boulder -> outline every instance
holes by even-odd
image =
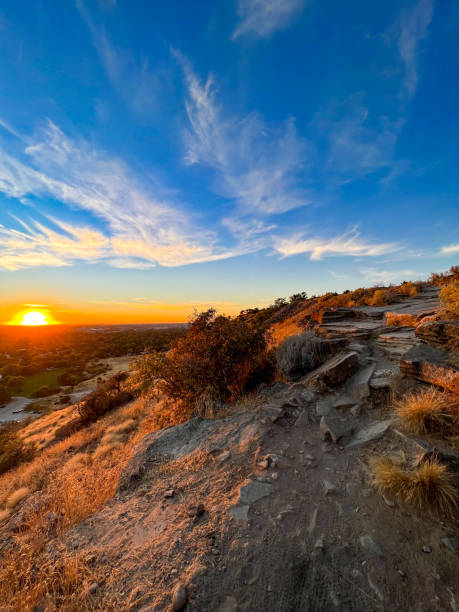
[[[324,439],[331,439],[336,444],[345,436],[353,432],[353,426],[348,422],[346,420],[339,417],[326,416],[322,416],[320,423],[320,429],[323,435]]]
[[[376,422],[357,432],[346,446],[346,449],[354,448],[379,439],[384,436],[394,421],[394,419],[387,419],[387,420]]]
[[[374,362],[362,368],[347,381],[345,389],[346,394],[353,400],[353,404],[357,403],[366,398],[370,395],[370,386],[369,384],[375,370],[376,363]]]
[[[164,458],[173,459],[183,458],[198,449],[215,455],[233,445],[241,447],[255,440],[261,433],[261,426],[256,423],[256,413],[243,413],[226,419],[208,420],[198,417],[178,425],[165,428],[159,431],[146,435],[139,444],[134,455],[121,474],[118,489],[118,493],[137,486],[145,475],[156,463]]]
[[[359,366],[358,355],[354,350],[346,353],[341,353],[334,356],[304,378],[306,383],[314,388],[322,389],[339,385],[344,383],[351,375],[355,373]]]
[[[450,340],[457,339],[459,338],[459,321],[455,320],[440,320],[438,321],[429,321],[421,322],[416,329],[415,334],[424,343],[440,348],[445,347]]]
[[[404,375],[408,377],[414,378],[423,382],[441,387],[452,392],[459,392],[459,370],[449,362],[449,355],[444,351],[425,344],[419,344],[408,351],[400,361],[400,372]]]

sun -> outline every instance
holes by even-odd
[[[45,313],[38,311],[29,311],[22,315],[22,319],[20,320],[19,325],[26,326],[31,326],[48,325],[49,322]]]

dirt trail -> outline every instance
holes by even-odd
[[[392,430],[384,438],[350,450],[323,440],[316,411],[317,400],[297,385],[271,396],[258,414],[246,413],[221,421],[197,420],[148,436],[124,474],[118,496],[99,513],[78,526],[50,552],[78,550],[84,557],[89,556],[100,579],[92,601],[98,609],[157,611],[170,610],[170,594],[178,581],[187,586],[189,598],[186,610],[200,612],[221,611],[274,612],[339,610],[456,611],[458,557],[443,544],[440,538],[454,535],[455,526],[378,496],[369,484],[368,461],[369,455],[403,451],[409,457],[420,451],[419,445]],[[358,421],[359,426],[385,419],[388,415],[373,409]],[[201,516],[195,514],[200,503],[205,508]]]

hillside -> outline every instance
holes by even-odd
[[[4,610],[129,610],[146,612],[183,609],[197,612],[331,610],[455,611],[459,606],[458,573],[459,400],[457,279],[453,273],[421,283],[306,299],[302,294],[263,310],[246,311],[234,322],[209,316],[196,320],[185,340],[167,355],[147,357],[133,376],[104,390],[109,398],[126,391],[136,397],[83,423],[84,403],[56,410],[17,430],[25,459],[0,477],[0,603]],[[210,377],[211,362],[202,361],[207,377],[203,389],[226,373],[219,397],[190,398],[190,409],[174,397],[180,377],[204,376],[197,367],[205,352],[202,338],[217,344],[210,352],[217,366]],[[226,353],[218,353],[221,338],[241,363],[234,381]],[[260,353],[252,354],[248,340],[260,342]],[[185,361],[186,350],[193,350],[191,361]]]

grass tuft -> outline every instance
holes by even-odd
[[[388,493],[421,509],[431,508],[445,515],[452,516],[456,510],[459,499],[458,492],[453,483],[454,476],[447,470],[446,466],[435,460],[427,461],[413,469],[405,469],[392,459],[385,457],[373,458],[371,462],[373,477],[373,484],[382,493]]]
[[[417,393],[410,393],[404,396],[395,403],[395,412],[408,430],[418,434],[439,433],[453,433],[454,426],[457,421],[457,411],[454,407],[457,402],[451,394],[443,393],[435,389],[431,388]]]

